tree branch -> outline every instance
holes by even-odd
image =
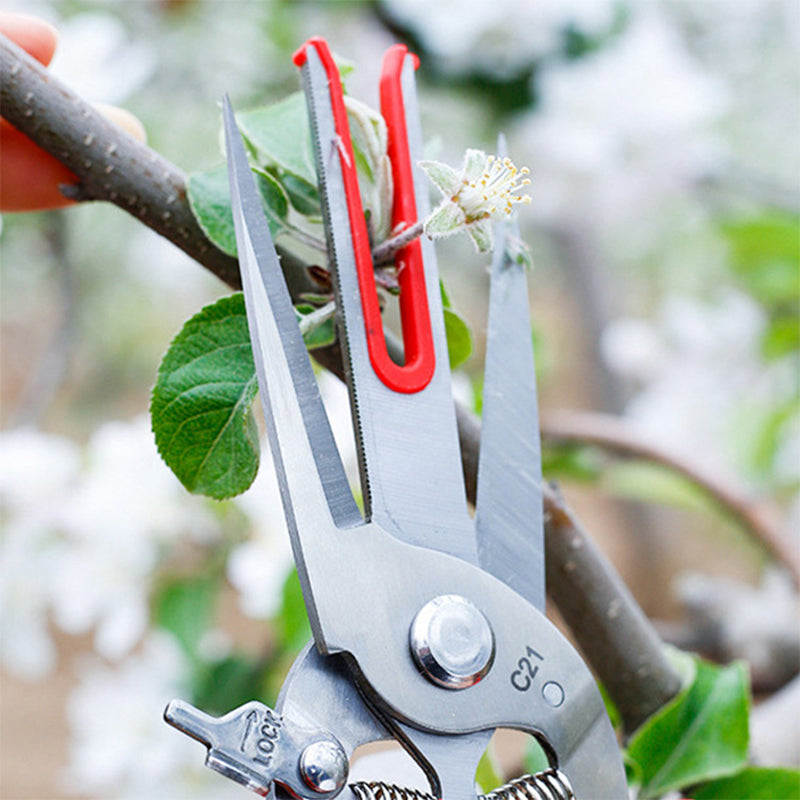
[[[207,238],[192,215],[186,196],[186,176],[180,169],[109,121],[92,106],[53,77],[49,71],[6,37],[0,35],[0,112],[5,119],[66,166],[80,178],[80,184],[66,188],[68,196],[81,200],[104,200],[115,204],[172,242],[226,283],[238,287],[240,283],[237,261],[214,246]]]
[[[767,552],[776,561],[788,570],[796,586],[800,586],[800,556],[782,533],[779,525],[780,513],[768,503],[750,498],[744,489],[692,461],[687,457],[670,450],[637,433],[631,426],[619,418],[611,415],[589,412],[561,411],[547,415],[542,424],[542,436],[558,441],[597,446],[625,457],[636,457],[662,465],[685,477],[704,492],[723,513],[747,531]]]
[[[79,177],[81,198],[109,200],[167,238],[232,287],[238,287],[240,280],[236,260],[216,249],[205,237],[191,214],[186,198],[185,175],[169,162],[110,123],[6,38],[0,36],[0,97],[2,116],[73,171]],[[632,730],[678,691],[681,682],[665,657],[658,636],[618,576],[599,551],[555,490],[545,489],[546,537],[549,591],[587,657],[622,713],[627,730]],[[481,424],[461,407],[457,411],[465,477],[470,499],[474,502]],[[341,355],[337,345],[313,351],[316,359],[325,367],[342,377]],[[293,257],[283,254],[284,269]]]

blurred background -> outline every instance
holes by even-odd
[[[799,372],[800,236],[800,3],[795,0],[550,0],[323,2],[176,0],[113,2],[6,0],[2,6],[51,20],[62,34],[52,71],[90,101],[124,105],[144,121],[151,146],[189,173],[219,164],[219,100],[226,90],[240,110],[272,102],[300,88],[291,53],[310,35],[323,35],[355,69],[348,79],[349,93],[377,107],[377,76],[385,47],[403,40],[422,57],[419,79],[424,129],[432,157],[458,167],[468,146],[494,151],[497,133],[506,132],[513,161],[531,169],[533,204],[521,208],[520,224],[534,257],[530,294],[545,436],[545,467],[668,640],[718,659],[747,658],[759,700],[787,686],[798,670],[797,588],[768,545],[775,535],[797,552],[800,517]],[[267,458],[252,490],[221,504],[188,494],[156,454],[146,410],[161,356],[186,319],[229,290],[167,242],[112,206],[89,204],[64,211],[2,217],[0,516],[0,793],[3,798],[237,798],[243,791],[204,768],[201,747],[164,726],[160,709],[175,696],[221,712],[250,697],[272,698],[292,657],[307,635],[274,478]],[[476,350],[454,378],[457,396],[479,411],[489,263],[459,236],[439,246],[440,267],[454,306],[470,322]],[[323,394],[352,471],[354,463],[345,392],[334,378],[322,375]],[[796,736],[783,720],[761,754],[766,762],[798,761]],[[700,475],[719,490],[717,502],[685,475]]]

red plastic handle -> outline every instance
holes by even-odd
[[[405,365],[397,365],[388,354],[381,317],[368,234],[358,184],[356,166],[339,73],[324,39],[316,37],[309,40],[294,56],[294,63],[300,67],[306,60],[306,48],[314,45],[328,77],[335,128],[339,139],[339,151],[370,361],[377,376],[389,389],[404,393],[415,393],[425,388],[433,377],[435,366],[435,354],[420,243],[417,239],[397,252],[396,261],[400,294],[399,303],[405,355]],[[388,50],[383,63],[380,85],[381,109],[388,129],[388,153],[391,161],[394,186],[392,225],[413,225],[417,218],[412,166],[410,160],[401,85],[402,69],[407,50],[402,44]]]

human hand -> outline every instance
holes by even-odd
[[[35,144],[5,120],[0,120],[0,211],[15,212],[54,209],[73,203],[60,192],[59,185],[78,183],[78,178],[62,164]],[[39,19],[19,14],[0,12],[0,33],[8,37],[46,67],[50,62],[57,46],[58,34],[52,26]],[[111,121],[141,141],[146,140],[144,128],[138,119],[125,110],[109,106],[98,106],[98,110]]]

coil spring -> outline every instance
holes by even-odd
[[[525,775],[502,786],[485,795],[479,795],[478,800],[576,800],[570,783],[565,774],[553,768],[533,775]],[[433,795],[414,788],[408,788],[380,782],[360,782],[349,785],[358,800],[437,800]]]

